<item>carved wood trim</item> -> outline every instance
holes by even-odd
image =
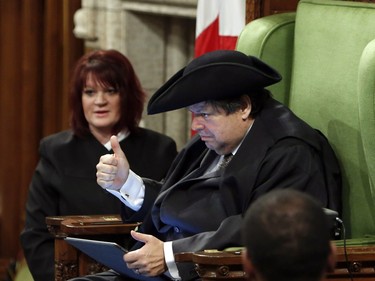
[[[246,0],[246,23],[248,23],[253,20],[262,16],[262,1],[260,0]]]
[[[202,281],[206,281],[214,279],[221,279],[240,280],[244,281],[246,277],[245,273],[242,268],[241,252],[206,251],[201,252],[176,254],[175,257],[176,262],[191,262],[196,264],[196,270]],[[368,246],[348,246],[346,250],[347,256],[346,258],[344,247],[340,246],[337,247],[337,263],[334,272],[327,274],[326,281],[340,281],[349,280],[351,274],[356,281],[375,280],[375,245],[370,245]]]

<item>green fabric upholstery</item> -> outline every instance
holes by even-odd
[[[298,6],[296,19],[292,81],[289,105],[296,114],[313,126],[321,130],[329,139],[339,157],[343,173],[344,188],[343,199],[344,206],[343,213],[343,220],[348,229],[348,237],[355,238],[375,233],[375,213],[374,198],[369,181],[369,176],[363,143],[362,131],[370,128],[361,128],[359,117],[359,76],[359,68],[361,56],[367,44],[375,38],[375,6],[371,4],[335,1],[319,1],[302,1]]]
[[[359,115],[362,139],[363,141],[364,153],[369,174],[369,178],[372,195],[374,199],[375,183],[375,151],[374,147],[375,133],[375,96],[374,92],[375,78],[375,38],[364,48],[360,62],[358,79],[359,109]]]
[[[337,247],[338,246],[344,246],[344,244],[347,246],[364,246],[375,245],[375,236],[366,236],[362,238],[354,238],[347,240],[336,240],[334,241]]]
[[[288,103],[291,75],[291,63],[293,51],[294,26],[295,22],[295,13],[286,13],[278,15],[277,17],[272,16],[263,18],[260,20],[255,20],[249,23],[242,31],[237,42],[236,49],[246,54],[255,56],[261,59],[279,71],[283,77],[283,79],[280,83],[270,86],[269,89],[273,94],[276,99],[285,104],[289,104]]]
[[[270,22],[282,22],[287,15],[279,14],[259,19],[248,24],[238,40],[237,49],[245,53],[255,55],[268,62],[277,69],[286,77],[291,76],[289,98],[284,99],[294,112],[312,126],[320,130],[327,136],[339,159],[343,174],[343,211],[342,218],[345,224],[347,237],[359,239],[371,235],[375,235],[375,188],[374,184],[375,170],[375,120],[374,116],[375,66],[375,5],[367,3],[323,0],[301,0],[295,14],[295,22],[294,35],[279,35],[279,43],[275,41],[271,45],[262,47],[266,36],[261,36],[248,40],[242,37],[259,33],[260,26],[265,29],[270,27],[273,32]],[[287,50],[280,52],[280,48],[291,48],[292,54],[288,60],[289,65],[278,69],[277,64],[281,57]],[[275,97],[286,93],[275,93],[273,89]],[[261,34],[268,34],[263,29]],[[291,68],[291,75],[287,72]]]

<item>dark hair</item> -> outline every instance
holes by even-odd
[[[271,98],[271,93],[266,89],[255,89],[257,90],[252,90],[250,94],[246,94],[249,96],[252,109],[249,117],[255,117],[262,110],[263,106],[267,99]],[[219,100],[210,100],[206,102],[216,109],[222,108],[226,113],[226,114],[230,114],[235,112],[241,108],[244,104],[244,100],[242,96],[234,98]]]
[[[272,191],[261,197],[251,205],[245,216],[242,230],[242,234],[244,245],[247,249],[248,257],[260,274],[264,276],[267,281],[321,280],[319,278],[324,272],[327,265],[328,256],[330,252],[330,233],[327,219],[321,206],[310,196],[304,193],[290,189]]]
[[[112,134],[116,134],[125,129],[131,132],[137,129],[141,119],[146,95],[142,88],[139,80],[128,58],[116,50],[98,50],[86,54],[80,58],[77,62],[73,72],[70,85],[71,126],[75,135],[82,137],[87,136],[90,132],[88,123],[84,115],[82,103],[82,96],[88,75],[92,75],[97,82],[107,87],[113,87],[118,90],[120,97],[120,101],[121,115],[120,119],[113,128]]]

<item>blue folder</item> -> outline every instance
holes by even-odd
[[[137,274],[132,270],[128,268],[123,258],[124,254],[128,252],[128,251],[116,243],[112,242],[103,241],[70,237],[66,237],[65,241],[78,249],[98,262],[104,265],[120,274],[137,280],[151,281],[158,281],[171,280],[163,275],[155,277],[149,277]]]

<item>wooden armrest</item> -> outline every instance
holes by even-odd
[[[225,251],[209,250],[205,250],[205,251],[176,253],[174,256],[176,262],[191,262],[196,264],[196,270],[199,276],[202,281],[206,281],[216,279],[246,280],[246,274],[243,270],[242,266],[241,253],[240,251]]]
[[[91,221],[83,220],[67,219],[62,222],[61,226],[61,230],[66,233],[72,235],[80,235],[113,234],[129,234],[131,230],[135,229],[142,223],[120,223],[112,221],[104,221],[106,222],[98,221]]]
[[[375,280],[375,245],[369,245],[367,246],[364,245],[360,246],[346,246],[346,254],[344,246],[337,246],[337,254],[336,258],[337,262],[334,272],[328,273],[327,280],[338,280],[342,279],[349,278],[349,269],[354,278],[361,278],[357,280]]]
[[[208,250],[194,253],[193,258],[193,262],[197,263],[208,264],[218,264],[235,265],[242,264],[241,253],[242,252],[236,251],[217,251]]]
[[[241,250],[231,251],[206,250],[203,251],[193,252],[188,252],[176,253],[174,256],[176,262],[192,262],[197,263],[220,264],[234,264],[241,263]]]
[[[130,231],[135,229],[141,224],[140,222],[134,223],[123,223],[120,215],[93,215],[91,216],[63,216],[47,217],[46,222],[49,232],[53,234],[56,237],[66,237],[70,235],[76,236],[77,235],[85,235],[128,234],[130,233]]]
[[[182,253],[178,253],[174,254],[175,262],[179,263],[186,262],[190,262],[194,261],[192,259],[194,253],[192,252],[184,252]]]
[[[193,262],[196,266],[196,270],[199,276],[202,281],[206,281],[216,279],[223,279],[242,280],[246,280],[246,275],[242,268],[241,251],[226,251],[208,250],[203,251],[190,253],[178,253],[174,254],[176,262]]]
[[[142,223],[123,223],[120,215],[91,215],[87,216],[64,216],[46,217],[46,223],[49,231],[55,238],[55,281],[66,280],[79,276],[94,274],[108,269],[66,242],[64,238],[69,236],[82,237],[86,238],[90,235],[90,239],[101,240],[105,240],[120,243],[128,243],[130,236],[130,231],[135,229]]]
[[[242,267],[241,251],[227,251],[205,250],[207,251],[180,253],[175,253],[175,262],[191,262],[196,264],[196,270],[199,276],[202,281],[209,281],[215,279],[227,279],[244,280],[246,279],[246,275]],[[355,280],[375,280],[375,245],[362,245],[360,246],[347,246],[346,249],[342,246],[337,246],[337,263],[334,272],[329,273],[324,281],[342,281],[350,279],[349,267],[351,274]]]

